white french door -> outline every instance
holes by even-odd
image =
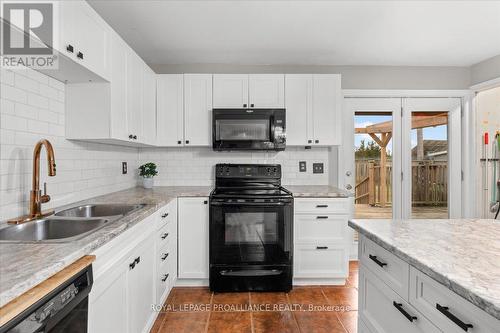
[[[388,218],[388,211],[393,219],[408,218],[452,218],[461,216],[461,98],[380,98],[345,98],[343,112],[343,145],[339,147],[338,164],[338,185],[355,195],[355,204],[354,218]],[[367,140],[371,139],[379,145],[387,145],[387,157],[382,162],[382,152],[373,159],[373,155],[364,158],[360,152],[360,134]],[[381,179],[387,178],[387,189],[382,186]],[[381,168],[387,170],[382,177]],[[371,180],[368,187],[363,182]],[[367,173],[360,175],[361,170]],[[363,123],[363,119],[371,120]]]

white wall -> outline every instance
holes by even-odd
[[[328,185],[328,148],[315,148],[307,150],[302,147],[288,147],[282,152],[215,152],[210,148],[191,148],[145,148],[140,151],[141,163],[154,162],[158,165],[159,174],[155,179],[155,185],[165,186],[214,185],[214,166],[218,163],[273,163],[282,165],[282,183],[286,185]],[[312,163],[324,163],[324,174],[312,174]],[[298,173],[299,161],[307,161],[307,173]]]
[[[342,89],[464,89],[468,89],[470,85],[470,67],[401,66],[348,66],[284,65],[244,65],[202,64],[158,65],[149,64],[156,73],[164,74],[173,73],[326,73],[342,74]]]
[[[486,218],[493,218],[494,214],[486,210],[485,207],[491,199],[492,181],[492,163],[489,163],[488,173],[489,181],[487,185],[488,191],[485,191],[484,176],[484,163],[480,163],[479,159],[484,157],[483,142],[483,137],[485,132],[489,132],[490,142],[488,152],[488,157],[492,158],[492,145],[496,130],[500,132],[500,87],[488,90],[479,93],[476,97],[476,140],[477,144],[476,149],[477,154],[476,159],[476,170],[478,170],[476,186],[478,207],[479,216]],[[496,165],[500,168],[500,163]]]
[[[69,141],[64,138],[65,118],[64,108],[65,84],[32,70],[19,70],[15,72],[1,69],[0,110],[0,221],[27,213],[29,194],[31,187],[32,161],[33,148],[36,142],[42,138],[46,138],[53,144],[55,152],[57,175],[53,177],[47,177],[45,150],[42,154],[41,167],[41,187],[44,181],[48,183],[48,192],[52,198],[51,202],[43,205],[45,209],[81,200],[87,198],[135,186],[137,181],[138,149],[115,146]],[[121,175],[121,161],[128,162],[129,174]]]
[[[500,78],[500,55],[487,59],[479,63],[472,66],[471,69],[471,85],[478,84],[487,81],[498,78]]]

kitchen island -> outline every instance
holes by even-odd
[[[463,219],[445,220],[384,220],[350,220],[349,225],[361,234],[359,245],[360,271],[359,286],[359,316],[358,320],[360,332],[475,332],[500,332],[500,223],[496,220]]]

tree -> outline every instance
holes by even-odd
[[[374,141],[370,141],[366,144],[364,139],[360,141],[360,146],[356,148],[355,153],[356,160],[357,159],[380,159],[381,149]],[[387,156],[390,157],[389,153]]]

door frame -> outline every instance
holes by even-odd
[[[428,112],[443,111],[448,112],[448,174],[448,218],[458,218],[462,216],[462,158],[461,149],[462,145],[461,141],[462,123],[461,125],[462,103],[461,98],[406,98],[402,100],[402,123],[404,136],[402,138],[402,173],[404,180],[402,177],[402,218],[411,218],[412,200],[412,184],[409,180],[412,174],[411,165],[411,116],[412,112]]]

